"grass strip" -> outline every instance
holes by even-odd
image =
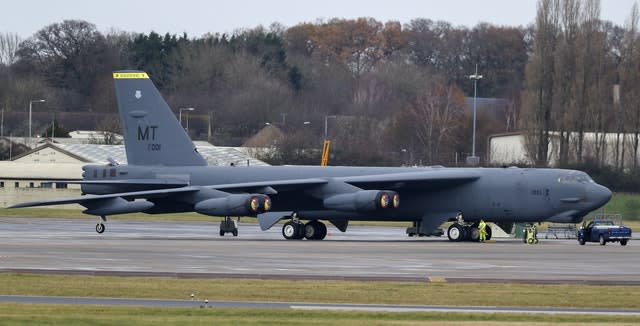
[[[602,324],[637,325],[640,321],[640,317],[626,316],[569,315],[496,314],[442,313],[406,313],[327,311],[312,311],[281,309],[226,309],[121,307],[111,306],[61,305],[41,305],[2,303],[0,307],[0,323],[7,326],[22,325],[191,325],[362,325],[423,325],[427,324],[450,325],[549,325],[563,324],[567,325]]]
[[[201,279],[186,279],[166,278],[50,275],[5,273],[0,275],[0,294],[11,295],[31,295],[129,298],[188,299],[193,293],[197,299],[224,300],[335,303],[390,304],[486,306],[523,307],[564,307],[589,308],[640,309],[640,286],[551,285],[529,284],[471,284],[449,283],[383,282],[316,280]]]

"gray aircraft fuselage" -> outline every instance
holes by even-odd
[[[113,167],[98,165],[85,166],[85,180],[158,179],[169,178],[183,181],[190,186],[203,186],[215,184],[227,184],[309,178],[329,178],[413,172],[442,173],[448,171],[472,171],[479,174],[478,179],[452,186],[440,187],[436,185],[408,187],[400,187],[398,191],[402,202],[398,209],[384,212],[354,213],[327,210],[323,207],[322,200],[314,198],[303,191],[283,191],[271,196],[274,211],[297,211],[302,218],[327,219],[417,221],[427,214],[447,214],[460,211],[468,221],[483,219],[496,222],[531,222],[548,221],[577,223],[589,212],[603,206],[611,196],[610,190],[593,182],[584,172],[560,169],[506,168],[447,168],[441,167],[411,168],[284,166],[252,167],[241,166],[231,167],[163,167],[122,165]],[[82,191],[87,194],[104,194],[165,188],[165,184],[136,186],[82,184]],[[193,206],[183,201],[164,198],[157,201],[150,199],[156,205],[146,213],[163,213],[193,211]]]

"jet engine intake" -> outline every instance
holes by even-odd
[[[325,208],[334,210],[351,212],[364,211],[372,211],[398,208],[400,203],[399,195],[395,191],[365,190],[349,193],[333,195],[323,200],[323,204]]]
[[[267,212],[271,209],[271,200],[267,195],[259,194],[231,194],[224,197],[207,199],[197,203],[194,208],[196,212],[207,215],[216,216],[255,216],[255,215]]]

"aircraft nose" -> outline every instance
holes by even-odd
[[[606,187],[598,184],[594,184],[589,187],[588,194],[589,201],[594,204],[594,209],[598,208],[606,204],[610,200],[612,196],[612,192]]]

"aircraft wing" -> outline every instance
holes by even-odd
[[[146,185],[158,185],[175,186],[170,188],[109,194],[101,195],[87,195],[76,197],[44,201],[37,201],[18,204],[8,207],[15,208],[70,204],[83,204],[118,197],[129,200],[140,198],[152,198],[165,197],[176,194],[196,192],[203,188],[213,189],[230,192],[255,192],[267,194],[275,194],[283,192],[309,189],[313,187],[329,183],[331,179],[344,182],[365,189],[380,189],[399,190],[408,188],[435,189],[448,187],[472,181],[480,177],[480,173],[467,170],[435,170],[433,171],[422,171],[388,174],[324,178],[291,179],[201,186],[183,186],[179,183],[172,183],[165,180],[144,180],[136,181],[135,184]],[[112,184],[131,184],[130,180],[125,180],[121,182],[114,180]],[[76,181],[72,183],[88,184],[95,183],[91,181]],[[96,184],[104,184],[104,181],[97,181]]]
[[[335,179],[365,189],[378,189],[399,190],[409,188],[419,188],[424,190],[445,188],[473,181],[480,178],[481,174],[478,171],[466,170],[445,169],[441,170],[436,169],[432,170],[388,174],[341,177]]]
[[[237,191],[244,192],[259,192],[267,194],[274,194],[279,192],[303,189],[328,183],[328,179],[320,178],[307,178],[305,179],[292,179],[252,182],[227,184],[204,186],[207,188],[233,192]]]
[[[236,192],[256,192],[268,194],[275,194],[279,192],[302,190],[329,183],[330,179],[344,182],[363,189],[379,189],[398,190],[412,188],[419,188],[424,190],[445,188],[476,180],[480,178],[481,174],[470,170],[428,170],[426,171],[407,172],[387,174],[355,176],[324,178],[290,179],[271,181],[265,181],[215,185],[205,186],[208,188],[225,191]]]
[[[7,208],[17,208],[30,207],[54,205],[73,204],[82,204],[94,201],[98,201],[118,197],[126,199],[145,198],[152,198],[165,197],[173,194],[193,192],[199,191],[200,187],[183,187],[179,188],[174,188],[154,190],[132,192],[118,193],[102,195],[88,195],[54,200],[42,201],[38,201],[16,204]]]

